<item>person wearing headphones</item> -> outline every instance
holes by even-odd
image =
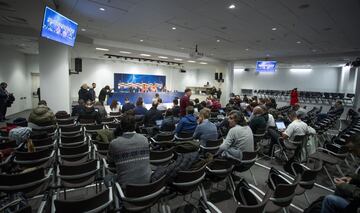
[[[252,129],[248,126],[242,113],[236,110],[234,110],[229,113],[228,120],[230,129],[227,135],[216,154],[226,158],[234,158],[238,160],[242,160],[242,152],[254,152],[254,143]]]

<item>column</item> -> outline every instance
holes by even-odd
[[[231,94],[234,90],[233,86],[234,82],[233,83],[234,75],[234,63],[230,62],[226,64],[226,75],[224,80],[225,90],[226,91],[223,91],[222,95],[224,99],[223,100],[222,99],[223,103],[227,103],[230,98],[230,92]]]
[[[39,59],[40,81],[41,98],[46,101],[48,105],[52,110],[55,113],[60,110],[64,110],[70,113],[70,100],[69,77],[69,61],[70,57],[69,52],[69,47],[63,44],[43,38],[40,38],[39,45]]]
[[[356,73],[358,74],[354,75],[356,76],[355,83],[355,94],[354,105],[354,109],[357,110],[360,106],[360,77],[359,70],[360,70],[358,67]]]

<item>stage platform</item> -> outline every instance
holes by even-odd
[[[125,98],[128,97],[131,102],[135,104],[138,97],[143,97],[144,103],[145,104],[152,104],[152,100],[155,96],[156,92],[138,93],[123,93],[117,92],[108,97],[107,104],[110,105],[113,99],[115,99],[123,105],[125,101]],[[157,92],[160,96],[160,97],[163,101],[163,103],[172,103],[172,102],[175,97],[181,98],[184,94],[184,92]]]

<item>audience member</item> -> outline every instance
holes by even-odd
[[[219,111],[217,110],[221,109],[221,104],[218,99],[214,98],[212,100],[212,105],[211,110],[214,111]]]
[[[248,103],[249,99],[248,99],[247,95],[244,95],[243,100],[243,102]]]
[[[326,118],[330,116],[341,116],[341,115],[344,111],[344,107],[342,101],[336,101],[334,106],[331,107],[327,113],[321,113],[317,115],[318,120],[321,120]]]
[[[83,110],[79,113],[78,120],[78,121],[85,120],[92,120],[99,124],[101,123],[101,120],[100,113],[95,110],[93,103],[89,100],[85,103],[84,110]]]
[[[118,101],[115,99],[113,99],[110,105],[110,111],[113,112],[120,112],[120,107]]]
[[[350,212],[355,212],[358,210],[360,199],[360,174],[356,173],[352,175],[334,179],[336,186],[335,195],[327,195],[322,202],[322,206],[321,213],[327,213]],[[360,155],[360,135],[355,135],[351,137],[346,141],[346,146],[348,147],[350,152],[356,156]]]
[[[143,99],[144,98],[140,97],[137,99],[136,106],[134,109],[135,115],[145,115],[148,110],[143,106]]]
[[[219,100],[220,100],[222,93],[221,88],[218,88],[217,92],[216,93],[218,101]]]
[[[297,103],[299,102],[298,97],[298,93],[297,88],[295,88],[291,91],[290,96],[290,105],[293,106]]]
[[[152,106],[147,112],[145,115],[144,121],[144,125],[147,127],[157,126],[156,125],[156,121],[159,120],[163,120],[163,118],[162,113],[158,110],[157,109],[157,103],[153,101]]]
[[[234,158],[238,160],[242,159],[243,152],[254,152],[254,145],[253,134],[250,128],[246,123],[243,115],[238,111],[234,110],[229,113],[228,121],[230,129],[225,139],[221,145],[216,155],[219,155],[226,158]]]
[[[178,100],[176,97],[173,101],[173,105],[172,109],[173,113],[173,116],[178,117],[180,116],[180,108],[178,104]]]
[[[299,103],[296,103],[293,107],[293,109],[296,113],[299,119],[304,119],[306,117],[307,113],[306,109],[302,108]]]
[[[160,96],[157,92],[152,100],[152,102],[158,103],[158,101],[160,97]]]
[[[183,97],[180,100],[180,114],[181,116],[185,116],[186,114],[186,107],[189,106],[190,101],[190,97],[192,94],[192,93],[191,89],[187,88],[186,90],[185,88],[185,93]]]
[[[249,125],[254,135],[255,134],[263,133],[267,130],[266,129],[268,118],[268,114],[264,114],[264,110],[259,106],[258,106],[253,109],[252,119],[251,117]],[[264,105],[263,107],[265,107]]]
[[[78,105],[74,106],[73,105],[71,116],[78,116],[81,111],[85,109],[84,108],[85,103],[83,99],[79,99],[81,100],[78,100]]]
[[[271,140],[270,148],[269,152],[271,152],[274,144],[277,143],[280,145],[284,145],[281,143],[284,143],[283,139],[285,140],[289,139],[290,140],[294,140],[295,136],[299,136],[311,134],[316,134],[316,132],[313,128],[309,126],[304,122],[299,119],[298,119],[297,115],[295,111],[291,110],[288,114],[288,116],[291,122],[287,127],[286,130],[279,135],[279,134],[276,130],[268,129],[268,133],[270,134]]]
[[[206,141],[212,139],[212,140],[216,140],[218,137],[218,133],[216,125],[209,121],[208,119],[210,116],[210,109],[206,108],[203,108],[200,112],[198,120],[198,124],[199,124],[196,128],[194,133],[193,136],[194,139],[199,139],[201,145],[202,144],[204,146],[206,145]]]
[[[178,122],[179,122],[179,118],[173,116],[173,111],[172,109],[168,109],[165,113],[165,115],[164,119],[161,124],[160,129],[160,131],[166,131],[171,132],[175,130],[175,127]]]
[[[47,104],[45,100],[41,100],[36,108],[34,108],[30,114],[28,121],[29,121],[29,126],[32,127],[40,127],[53,125],[56,123],[56,119],[54,114],[48,106],[47,108]]]
[[[121,125],[116,129],[114,133],[117,138],[111,141],[109,146],[108,157],[107,159],[109,163],[112,163],[116,165],[116,169],[117,181],[121,186],[122,188],[126,188],[126,184],[142,184],[149,183],[151,175],[150,160],[149,155],[150,153],[148,139],[142,135],[135,132],[135,117],[130,115],[126,115],[121,118]]]
[[[127,111],[135,108],[135,105],[132,103],[130,101],[128,97],[125,98],[125,103],[122,107],[122,113],[125,113]]]
[[[195,130],[197,126],[196,116],[195,118],[194,113],[194,108],[193,106],[190,106],[186,107],[186,115],[182,117],[178,124],[177,124],[175,132],[178,133],[194,133]]]
[[[202,109],[202,105],[201,107],[200,102],[198,98],[195,98],[194,101],[194,108],[195,108],[199,111]]]
[[[85,102],[89,100],[91,100],[91,95],[88,90],[88,86],[86,83],[82,85],[78,92],[79,100],[81,99],[85,101]]]
[[[102,103],[103,106],[105,101],[105,100],[107,96],[111,94],[111,91],[110,86],[106,85],[105,87],[101,89],[101,90],[98,97],[100,102]]]
[[[96,93],[95,89],[96,87],[96,83],[92,83],[92,88],[89,89],[89,93],[92,101],[95,101],[96,99]]]
[[[167,108],[163,103],[162,99],[160,98],[158,98],[158,104],[157,109],[160,111],[166,111],[167,109]]]
[[[104,106],[98,101],[97,102],[96,101],[94,105],[95,111],[96,109],[99,113],[101,118],[103,118],[107,117],[107,113]]]

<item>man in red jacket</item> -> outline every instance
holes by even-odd
[[[186,107],[189,106],[190,101],[190,97],[192,94],[192,93],[191,89],[187,88],[186,90],[185,88],[185,94],[180,100],[180,114],[181,116],[185,116],[186,114]]]

